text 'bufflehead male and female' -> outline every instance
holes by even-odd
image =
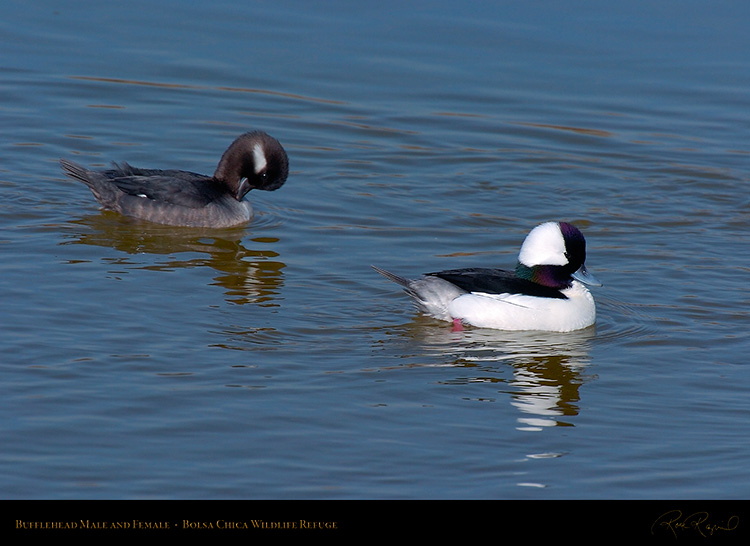
[[[104,209],[112,210],[125,215],[162,224],[199,227],[227,227],[246,223],[252,216],[252,206],[242,198],[252,189],[272,191],[282,186],[288,175],[288,156],[278,140],[261,131],[246,133],[238,137],[223,154],[213,176],[178,170],[139,169],[122,162],[110,170],[94,171],[62,158],[61,165],[67,175],[86,184]]]
[[[515,272],[486,268],[457,269],[426,274],[417,279],[407,279],[373,266],[376,271],[402,286],[412,298],[420,311],[440,320],[451,321],[458,327],[465,325],[504,330],[535,330],[563,332],[581,329],[594,324],[596,315],[594,299],[585,285],[602,286],[585,268],[586,246],[584,236],[574,225],[564,222],[548,222],[535,227],[527,236],[521,248]]]

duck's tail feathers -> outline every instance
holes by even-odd
[[[449,282],[434,276],[424,276],[418,279],[407,279],[375,266],[371,266],[376,271],[388,279],[400,285],[411,298],[417,309],[421,312],[442,320],[453,320],[448,310],[451,301],[465,292]]]
[[[76,163],[66,159],[60,159],[60,163],[65,174],[74,179],[84,183],[89,188],[96,199],[106,208],[112,208],[113,210],[117,200],[118,194],[116,186],[111,183],[105,174],[90,170]]]
[[[405,278],[373,265],[371,266],[374,270],[389,280],[402,286],[408,290],[410,290],[411,281]]]
[[[60,159],[60,163],[66,175],[82,182],[89,185],[89,171],[84,167],[76,163],[69,160],[62,158],[64,159]]]

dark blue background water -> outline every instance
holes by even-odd
[[[421,498],[746,498],[750,481],[748,274],[750,79],[750,9],[731,2],[414,3],[280,2],[45,2],[6,1],[0,9],[0,396],[0,496],[13,499],[172,498]],[[597,327],[567,335],[462,331],[414,314],[405,296],[370,269],[372,263],[406,274],[471,265],[512,267],[526,231],[544,220],[572,220],[588,237],[588,266],[606,285],[597,291]],[[247,227],[216,232],[148,225],[100,211],[86,188],[63,176],[56,161],[63,156],[97,168],[122,159],[138,166],[212,172],[222,152],[238,133],[263,128],[284,143],[292,162],[288,183],[278,192],[249,196],[259,213]]]

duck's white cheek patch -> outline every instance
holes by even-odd
[[[255,173],[259,174],[265,170],[267,166],[267,162],[264,150],[261,144],[256,143],[253,148],[254,165]]]
[[[519,261],[525,265],[529,266],[540,265],[565,265],[569,262],[565,255],[566,249],[565,241],[563,237],[558,224],[554,222],[547,222],[536,227],[528,234],[521,248],[519,255]]]

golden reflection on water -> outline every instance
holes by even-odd
[[[117,262],[127,263],[135,268],[162,271],[200,267],[209,267],[217,273],[212,284],[224,288],[225,301],[236,304],[254,304],[266,306],[278,306],[276,300],[283,284],[283,270],[286,266],[272,246],[278,239],[271,237],[259,237],[249,240],[258,245],[257,249],[249,248],[242,241],[247,232],[244,228],[210,229],[176,227],[142,222],[105,211],[100,214],[87,216],[76,220],[71,224],[82,227],[61,244],[78,244],[112,248],[129,255],[146,254],[156,257],[155,261],[135,265],[125,257]],[[191,257],[182,259],[179,254],[191,253]]]
[[[68,76],[72,79],[113,84],[133,85],[140,86],[190,90],[201,89],[211,89],[230,92],[234,93],[237,92],[269,95],[311,102],[329,104],[346,104],[342,101],[311,97],[298,94],[255,88],[250,88],[219,86],[207,86],[179,83],[172,83],[130,79],[86,76]]]
[[[515,122],[518,125],[535,128],[545,129],[549,129],[568,132],[590,136],[606,137],[610,137],[614,136],[612,132],[603,130],[561,125],[524,122]]]

